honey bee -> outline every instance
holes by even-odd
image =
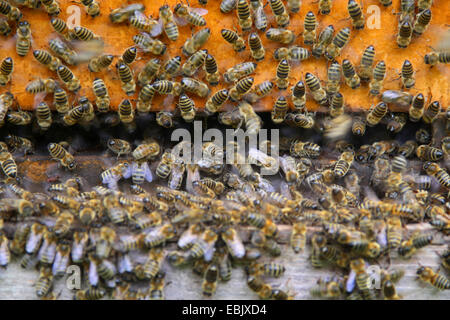
[[[417,270],[416,274],[417,274],[422,281],[428,283],[434,287],[440,290],[450,289],[450,283],[449,279],[442,275],[438,273],[433,271],[430,267],[426,267],[420,266]]]
[[[12,31],[10,26],[9,25],[7,20],[3,18],[1,18],[0,21],[0,35],[4,36],[8,36],[11,32]]]
[[[425,99],[422,93],[420,93],[413,97],[411,106],[409,110],[409,117],[410,121],[415,122],[419,122],[422,117],[424,113],[425,101]]]
[[[369,275],[366,270],[365,262],[364,260],[360,258],[361,259],[356,259],[351,261],[350,264],[351,269],[355,274],[356,272],[356,284],[361,292],[362,295],[366,298],[372,298],[373,294],[370,290],[370,285],[371,279]]]
[[[286,59],[282,59],[284,60],[281,60],[277,67],[276,74],[276,83],[279,90],[284,90],[288,88],[289,82],[288,77],[289,79],[290,67],[288,62]]]
[[[57,73],[61,81],[63,81],[69,91],[77,91],[81,88],[80,81],[72,72],[70,69],[63,65],[60,65],[57,69]]]
[[[134,3],[125,7],[117,8],[111,11],[109,15],[110,21],[113,23],[121,23],[126,21],[137,12],[142,12],[145,10],[145,6],[142,4]]]
[[[220,6],[220,11],[223,13],[227,13],[231,12],[231,10],[235,9],[237,4],[237,0],[222,0]]]
[[[267,38],[268,39],[272,41],[281,43],[282,44],[287,44],[287,45],[291,44],[295,41],[296,37],[294,33],[290,30],[278,28],[270,28],[265,34]]]
[[[224,103],[228,100],[229,94],[228,90],[226,89],[222,89],[213,94],[207,101],[205,107],[205,109],[207,112],[212,114],[218,111]]]
[[[143,184],[144,180],[148,182],[152,182],[153,178],[152,172],[148,166],[147,162],[142,162],[140,163],[134,162],[133,161],[131,170],[132,172],[132,180],[133,184],[138,185]]]
[[[21,20],[22,16],[23,16],[21,11],[16,7],[12,5],[5,1],[1,1],[0,4],[0,14],[2,14],[6,16],[9,21],[17,21]]]
[[[61,10],[60,9],[58,1],[54,0],[43,0],[41,2],[48,15],[59,15]]]
[[[31,30],[30,25],[27,21],[23,20],[18,23],[17,30],[16,51],[18,55],[22,57],[27,55],[27,54],[31,47]]]
[[[128,65],[121,61],[119,61],[116,65],[116,67],[121,83],[122,90],[128,95],[132,95],[135,93],[136,89],[136,85],[134,80],[132,71]]]
[[[327,105],[328,101],[327,96],[325,91],[322,87],[319,80],[316,76],[311,73],[307,72],[305,77],[305,81],[307,86],[310,90],[312,94],[315,101],[322,105]]]
[[[44,225],[37,223],[33,223],[30,228],[30,230],[28,234],[28,237],[25,244],[25,252],[30,255],[36,254],[42,242],[44,233],[47,229]]]
[[[325,56],[328,60],[332,61],[333,60],[338,56],[339,56],[344,46],[348,43],[350,36],[350,29],[346,27],[340,30],[333,39],[331,43],[326,47]]]
[[[440,167],[438,164],[430,162],[426,162],[423,167],[427,174],[436,178],[441,185],[447,189],[450,189],[450,177],[446,170]]]
[[[270,4],[271,9],[275,17],[276,22],[279,27],[284,28],[288,26],[290,21],[289,16],[286,10],[285,6],[281,0],[270,0],[269,4]]]
[[[81,2],[85,8],[88,15],[92,17],[95,17],[99,15],[100,13],[100,6],[98,2],[94,0],[82,0]]]
[[[173,14],[169,6],[165,5],[161,7],[160,6],[159,11],[160,17],[162,21],[164,30],[168,38],[172,41],[176,41],[178,38],[179,34],[178,27],[174,20]]]
[[[134,43],[146,53],[151,53],[155,55],[164,55],[167,50],[167,46],[162,42],[160,40],[151,38],[151,37],[144,33],[142,33],[137,35],[133,36],[133,39]]]
[[[158,226],[150,231],[146,232],[144,237],[143,244],[148,248],[152,248],[157,246],[174,237],[176,233],[176,230],[172,224],[168,223]]]
[[[12,58],[10,57],[6,57],[8,58],[3,59],[0,66],[0,86],[3,86],[7,84],[11,79],[11,75],[13,71],[14,67],[14,63]]]
[[[388,109],[386,104],[384,102],[380,102],[369,110],[369,112],[366,117],[366,121],[367,125],[372,126],[370,127],[377,125],[385,115],[386,114]]]
[[[364,18],[361,8],[358,3],[354,0],[349,0],[348,3],[348,11],[351,18],[353,27],[358,30],[364,28],[365,21]]]
[[[186,168],[184,163],[178,160],[177,160],[172,164],[171,168],[171,172],[169,178],[168,184],[169,188],[174,189],[180,189],[183,181],[185,170]]]
[[[396,133],[400,132],[403,128],[407,121],[407,117],[405,114],[401,113],[396,113],[398,114],[391,114],[393,115],[389,117],[389,119],[387,123],[387,128],[388,132],[392,133]]]
[[[318,24],[316,18],[316,17],[312,11],[310,11],[306,14],[304,22],[304,33],[303,31],[304,43],[306,45],[313,45],[316,41],[316,29]]]
[[[245,248],[242,242],[235,229],[231,227],[229,227],[222,231],[221,236],[221,237],[224,241],[227,247],[230,254],[235,258],[239,259],[244,257],[245,255]]]
[[[347,173],[351,166],[355,155],[353,151],[347,151],[342,153],[336,164],[334,168],[334,173],[336,177],[344,177]]]
[[[50,291],[53,285],[53,276],[51,272],[51,269],[46,267],[41,267],[39,277],[35,284],[35,289],[36,295],[40,298],[41,298],[47,295]]]
[[[4,123],[5,118],[8,112],[8,109],[12,106],[14,101],[14,96],[9,92],[7,92],[0,95],[0,125],[1,127]]]
[[[240,26],[243,32],[249,31],[251,29],[252,25],[252,21],[250,13],[250,8],[248,3],[247,0],[237,0],[237,6],[236,10],[238,19],[239,26]]]
[[[450,53],[448,52],[430,52],[426,54],[425,53],[424,60],[425,64],[428,64],[432,66],[439,64],[437,63],[441,63],[445,64],[450,62]]]
[[[23,154],[28,154],[33,153],[33,145],[31,141],[29,139],[11,134],[7,134],[4,139],[7,144],[10,149],[11,147],[11,152],[22,151],[25,153]]]
[[[74,295],[74,300],[98,300],[102,298],[106,295],[106,291],[102,289],[92,286],[87,289],[83,290],[78,290]]]
[[[406,19],[404,21],[400,23],[398,35],[396,40],[399,48],[406,48],[410,44],[412,36],[413,30],[411,23],[411,22]]]
[[[201,16],[204,15],[208,12],[206,9],[196,8],[190,8],[189,6],[179,3],[174,8],[174,13],[181,18],[185,19],[187,22],[194,26],[199,26],[201,27],[206,25],[206,21],[204,17]]]
[[[418,158],[424,161],[439,161],[444,156],[444,152],[440,149],[426,145],[419,145],[416,150],[416,154]]]
[[[149,296],[151,300],[163,300],[164,298],[164,294],[163,290],[165,285],[164,286],[164,281],[165,273],[160,271],[161,272],[158,272],[156,276],[152,278],[149,290]]]
[[[356,73],[354,68],[352,64],[349,60],[345,59],[344,59],[342,63],[342,67],[344,78],[346,83],[350,88],[355,89],[360,87],[360,78]]]
[[[207,50],[200,50],[196,52],[190,57],[188,59],[183,65],[181,69],[183,73],[183,75],[188,76],[193,76],[200,67],[204,65],[208,52]]]
[[[241,37],[235,32],[231,30],[227,29],[221,29],[221,34],[224,39],[225,40],[232,45],[233,49],[237,52],[241,52],[242,51],[246,48],[244,39]]]
[[[229,91],[229,99],[232,101],[236,101],[240,100],[243,96],[245,94],[250,91],[251,87],[252,87],[254,82],[254,78],[252,77],[247,77],[238,81]]]
[[[8,247],[9,242],[8,238],[4,235],[1,235],[0,238],[0,267],[5,268],[7,267],[10,261],[10,252],[9,245]]]
[[[202,284],[202,291],[203,295],[207,297],[211,297],[215,292],[216,291],[217,283],[219,275],[219,270],[217,265],[215,264],[210,264],[207,268],[204,273],[204,276]]]
[[[433,123],[436,119],[441,109],[441,105],[440,105],[439,101],[434,101],[430,103],[428,107],[425,111],[422,118],[424,122],[428,124]]]
[[[88,67],[90,72],[99,72],[104,69],[108,68],[111,64],[113,60],[114,56],[110,54],[104,54],[97,57],[95,57],[89,60]]]
[[[413,26],[413,30],[414,34],[419,35],[423,34],[427,28],[431,20],[432,13],[430,9],[426,9],[421,11],[416,15],[416,18]]]
[[[157,157],[160,153],[161,149],[160,145],[156,142],[150,142],[141,144],[133,150],[132,154],[133,158],[137,161],[149,159]]]
[[[306,233],[307,229],[305,224],[301,222],[296,222],[298,223],[293,224],[292,233],[291,232],[290,242],[291,248],[295,251],[293,252],[298,253],[304,249],[306,244]]]
[[[23,111],[10,111],[6,114],[6,118],[7,122],[17,126],[23,126],[27,125],[32,122],[32,117],[31,113]]]
[[[48,150],[50,154],[53,159],[59,161],[62,166],[69,169],[70,170],[74,170],[76,167],[76,163],[74,157],[65,149],[60,145],[56,143],[50,143],[48,146]]]
[[[335,31],[333,26],[329,25],[321,31],[320,35],[319,33],[318,41],[313,44],[312,53],[312,54],[315,58],[319,58],[323,55],[326,48],[331,42],[333,38],[334,31]]]
[[[209,28],[204,28],[195,33],[192,37],[186,40],[183,46],[182,51],[185,56],[190,56],[200,49],[207,41],[209,39],[211,32]]]
[[[69,266],[70,255],[71,249],[68,242],[63,241],[57,244],[56,248],[55,259],[54,259],[52,267],[52,272],[53,276],[58,277],[65,275],[67,267]]]
[[[258,296],[262,299],[269,299],[272,295],[272,287],[268,284],[263,282],[259,277],[251,275],[247,275],[247,284],[251,290],[258,294]]]

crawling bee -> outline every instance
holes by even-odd
[[[112,151],[114,153],[119,157],[122,155],[126,155],[131,153],[131,145],[128,141],[120,139],[109,139],[107,143],[107,145],[108,149]]]
[[[52,15],[51,16],[55,15],[59,15],[61,10],[60,11],[60,7],[58,1],[54,0],[41,0],[41,2],[45,10],[47,11],[48,15]]]
[[[260,31],[265,31],[267,27],[268,24],[267,17],[264,11],[264,7],[261,0],[250,0],[250,3],[252,7],[253,11],[253,20],[254,18],[255,27]],[[233,1],[235,0],[230,0]],[[289,8],[289,3],[288,6]]]
[[[295,253],[298,253],[304,249],[306,244],[306,226],[304,223],[298,222],[293,225],[291,236],[290,239],[290,244]]]
[[[162,21],[164,30],[168,38],[172,41],[176,41],[178,38],[179,34],[178,27],[174,20],[173,14],[169,6],[165,5],[161,7],[160,6],[159,11],[160,17]]]
[[[76,167],[76,163],[74,157],[65,149],[59,144],[55,143],[50,143],[48,146],[48,150],[50,154],[53,159],[59,161],[62,166],[70,170],[74,170]]]
[[[237,0],[237,11],[236,9],[238,20],[239,26],[240,26],[243,32],[245,32],[251,29],[252,25],[252,19],[250,13],[250,8],[248,3],[247,0]]]
[[[312,54],[315,58],[319,58],[323,55],[326,48],[331,42],[333,38],[334,30],[335,32],[333,25],[329,25],[321,31],[320,35],[319,33],[318,41],[314,43],[312,50]]]
[[[206,25],[206,21],[204,17],[201,16],[204,15],[208,12],[206,9],[196,8],[190,8],[189,6],[179,3],[174,8],[174,13],[181,18],[184,18],[186,21],[194,26],[199,26],[201,27]]]
[[[7,134],[4,139],[10,149],[11,147],[11,152],[22,151],[25,153],[23,154],[28,154],[33,152],[33,145],[31,141],[29,139],[11,134]]]
[[[290,21],[289,16],[286,10],[285,6],[281,0],[270,0],[269,3],[272,11],[275,17],[276,22],[279,27],[284,28],[288,26]]]
[[[95,17],[99,15],[100,13],[100,6],[98,2],[94,0],[81,0],[81,2],[85,8],[88,15],[92,17]]]
[[[142,12],[145,10],[145,6],[142,4],[135,3],[129,5],[125,7],[117,8],[112,10],[109,15],[110,21],[113,23],[121,23],[126,21],[137,12]]]
[[[241,37],[235,32],[231,30],[227,29],[221,29],[221,34],[224,39],[225,40],[232,45],[233,49],[237,52],[242,52],[246,47],[244,39]]]
[[[353,162],[354,156],[355,155],[353,151],[347,151],[343,153],[342,153],[334,168],[334,173],[336,177],[342,177],[346,175],[351,166]]]
[[[27,55],[27,54],[31,47],[31,30],[30,25],[27,21],[23,20],[18,23],[17,31],[16,50],[16,51],[18,55],[22,57]]]
[[[167,51],[167,47],[164,43],[157,39],[152,38],[146,34],[144,33],[143,33],[133,36],[133,39],[134,43],[146,53],[151,53],[155,55],[163,55]]]
[[[210,36],[211,32],[209,28],[204,28],[195,33],[192,37],[186,40],[183,46],[182,51],[185,56],[190,56],[200,49],[208,40]]]
[[[440,184],[446,188],[446,189],[450,189],[450,177],[446,170],[440,167],[438,164],[430,162],[426,162],[423,167],[427,174],[436,178]]]
[[[433,271],[430,267],[424,267],[422,266],[417,269],[417,274],[421,280],[425,282],[430,284],[436,288],[440,290],[443,290],[450,289],[450,281],[444,276],[438,273]]]
[[[296,38],[295,34],[291,30],[278,28],[270,28],[265,34],[267,38],[268,39],[272,41],[277,42],[288,45],[293,43],[294,42]]]
[[[445,64],[450,63],[450,52],[430,52],[426,54],[425,53],[424,60],[425,64],[428,64],[432,66],[439,64],[437,63],[441,63]]]
[[[359,30],[364,28],[365,21],[364,18],[361,8],[358,3],[354,0],[349,0],[347,9],[352,20],[352,24],[355,29]]]
[[[181,68],[183,75],[188,76],[192,76],[197,72],[198,68],[199,68],[204,65],[208,52],[207,50],[200,50],[191,55],[188,59],[183,65]]]
[[[304,30],[303,34],[304,42],[305,45],[313,45],[316,41],[316,29],[318,24],[316,18],[316,17],[312,11],[310,11],[306,14],[304,22]]]
[[[328,101],[327,96],[325,91],[322,87],[319,80],[316,76],[311,73],[307,72],[305,77],[305,81],[307,86],[311,91],[312,94],[315,101],[322,105],[327,105]]]
[[[333,60],[338,56],[339,56],[344,46],[348,43],[350,36],[350,29],[346,27],[340,30],[333,39],[331,43],[326,47],[325,56],[328,60],[332,61]]]

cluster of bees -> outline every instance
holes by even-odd
[[[264,122],[251,105],[276,90],[283,92],[289,88],[291,64],[308,59],[324,57],[329,63],[325,87],[316,75],[309,72],[291,88],[290,96],[279,95],[270,115],[273,123],[317,131],[327,146],[300,139],[281,137],[279,146],[273,146],[269,140],[259,142],[266,150],[281,149],[279,157],[252,148],[244,159],[233,143],[226,147],[235,152],[235,163],[224,165],[225,150],[212,142],[202,144],[203,159],[196,164],[188,163],[154,139],[147,139],[135,145],[126,139],[111,138],[104,145],[118,157],[127,157],[101,173],[99,185],[89,189],[82,177],[77,177],[77,162],[68,142],[50,142],[47,147],[50,157],[74,177],[48,186],[46,193],[32,193],[21,186],[14,154],[33,152],[34,145],[28,137],[8,133],[0,144],[0,166],[4,174],[0,208],[4,221],[20,220],[11,236],[2,231],[0,241],[0,266],[7,267],[11,254],[21,257],[22,268],[39,268],[40,274],[35,286],[39,298],[57,298],[52,289],[54,281],[63,275],[70,264],[78,264],[86,270],[86,285],[73,296],[77,299],[99,299],[106,296],[119,299],[160,299],[164,297],[165,262],[177,267],[190,267],[203,278],[202,291],[205,297],[213,296],[220,281],[230,281],[233,267],[244,266],[248,287],[263,299],[293,299],[296,294],[270,285],[264,276],[281,277],[287,268],[279,263],[260,261],[263,253],[278,258],[283,250],[277,242],[280,224],[292,225],[290,245],[295,253],[302,252],[308,243],[311,248],[310,262],[314,268],[333,266],[344,274],[319,279],[310,295],[325,298],[372,299],[378,298],[399,299],[395,284],[403,276],[403,271],[382,269],[381,288],[372,289],[368,266],[385,257],[398,256],[407,260],[424,247],[433,243],[434,233],[408,232],[405,224],[427,221],[438,233],[448,236],[450,228],[449,203],[450,176],[440,161],[447,160],[450,147],[450,112],[443,113],[438,99],[427,104],[425,95],[392,90],[382,91],[387,66],[382,60],[374,66],[375,48],[371,45],[363,52],[360,65],[356,67],[345,58],[340,66],[336,59],[350,40],[351,28],[347,26],[336,32],[331,24],[319,32],[317,18],[311,10],[305,15],[303,42],[312,49],[295,45],[296,35],[286,28],[301,6],[299,0],[268,0],[277,28],[270,28],[261,0],[222,0],[220,10],[225,14],[235,11],[242,34],[228,29],[221,30],[222,38],[238,53],[249,47],[253,61],[243,62],[220,74],[216,59],[203,47],[211,35],[205,18],[206,10],[179,3],[173,9],[166,4],[159,9],[159,21],[144,15],[144,5],[134,4],[112,10],[109,15],[112,24],[126,23],[141,32],[132,37],[135,45],[125,50],[116,63],[116,70],[124,95],[131,96],[139,90],[136,106],[131,98],[124,98],[113,113],[106,82],[97,76],[92,84],[95,102],[82,95],[71,105],[67,91],[77,93],[81,88],[80,82],[67,65],[87,64],[89,72],[98,73],[112,65],[115,55],[103,53],[104,40],[83,25],[71,28],[58,16],[60,9],[57,1],[16,0],[14,5],[3,0],[0,4],[0,34],[11,34],[10,22],[17,23],[16,49],[19,56],[26,56],[31,48],[31,25],[22,18],[19,7],[38,8],[41,4],[51,17],[50,22],[58,36],[48,42],[51,52],[41,49],[32,50],[33,57],[58,75],[59,81],[51,78],[33,80],[24,89],[36,97],[35,113],[14,109],[14,96],[9,91],[0,95],[0,125],[8,128],[36,124],[41,132],[49,132],[54,122],[66,127],[79,126],[80,130],[103,114],[111,114],[103,123],[109,126],[121,126],[129,132],[136,131],[136,118],[150,111],[155,94],[178,97],[176,112],[161,111],[156,114],[156,123],[163,128],[173,128],[178,114],[188,123],[202,115],[214,117],[224,126],[243,128],[250,134],[258,134]],[[414,33],[420,37],[431,21],[431,1],[419,1],[417,14],[414,0],[402,0],[397,43],[400,48],[408,47]],[[370,86],[370,94],[382,99],[367,112],[350,117],[346,114],[344,96],[339,92],[342,76],[346,85],[355,90],[365,82]],[[180,55],[169,58],[163,63],[159,57],[150,58],[135,78],[133,66],[139,52],[161,57],[166,54],[168,45],[158,38],[164,33],[170,42],[179,37],[178,25],[201,27],[182,46]],[[359,138],[376,126],[386,125],[386,135],[397,134],[414,123],[421,124],[413,139],[403,142],[387,139],[356,147],[347,137]],[[275,78],[255,85],[252,74],[267,55],[258,32],[264,32],[267,39],[285,45],[272,52],[278,63]],[[416,274],[420,279],[439,289],[450,289],[450,279],[426,266],[419,266]],[[361,6],[354,0],[348,0],[348,11],[353,29],[363,29],[365,21]],[[278,188],[255,169],[272,167],[278,163],[283,180]],[[0,64],[0,86],[10,83],[14,67],[13,58],[5,57]],[[409,89],[415,85],[413,65],[406,59],[401,70],[402,87]],[[424,56],[425,64],[433,65],[450,62],[450,52],[430,52]],[[330,111],[322,118],[307,111],[307,89],[312,99]],[[81,1],[91,17],[101,14],[96,0]],[[423,176],[411,171],[408,162],[414,156],[422,163]],[[321,15],[332,14],[332,1],[320,1],[318,5]],[[189,94],[205,99],[203,114],[199,112]],[[318,160],[325,150],[338,159],[324,163]],[[211,88],[219,84],[222,79],[231,87],[211,93]],[[389,104],[407,108],[408,113],[391,113]],[[242,226],[250,231],[249,245],[240,238]],[[227,101],[238,104],[230,111],[218,113]],[[442,267],[449,269],[449,250],[442,255]],[[446,123],[436,135],[429,130],[439,122]],[[362,166],[369,168],[371,173],[363,178],[357,171]],[[146,184],[160,182],[152,192],[146,191]],[[54,114],[45,98],[52,93]],[[146,289],[135,289],[133,283],[147,283]],[[173,148],[193,148],[189,143],[183,142]],[[195,76],[204,69],[205,83]],[[167,244],[176,241],[178,248],[172,251]],[[145,260],[134,259],[136,252],[144,254]],[[289,112],[288,100],[292,101],[295,111]],[[367,181],[370,188],[361,188],[362,181]],[[379,0],[386,7],[392,2]]]

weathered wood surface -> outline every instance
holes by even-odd
[[[335,274],[341,274],[339,270],[330,268],[316,269],[312,267],[308,259],[310,253],[309,246],[301,253],[295,254],[286,243],[290,230],[288,226],[281,227],[279,240],[282,244],[282,255],[276,259],[266,256],[260,261],[265,262],[271,261],[284,264],[286,268],[284,276],[277,279],[266,277],[267,282],[275,287],[295,293],[295,299],[313,299],[308,292],[314,286],[318,278]],[[412,258],[407,260],[392,256],[390,267],[387,263],[380,267],[394,269],[400,268],[405,270],[405,275],[397,284],[397,292],[405,299],[435,299],[450,300],[450,290],[440,291],[427,284],[420,282],[417,278],[416,271],[420,264],[429,266],[436,270],[440,263],[439,254],[445,250],[449,241],[449,237],[436,236],[434,244],[419,250]],[[13,261],[7,268],[0,273],[0,299],[37,299],[33,285],[39,273],[35,270],[23,270],[17,261]],[[166,272],[166,286],[165,291],[166,299],[182,300],[187,299],[205,299],[201,293],[202,278],[196,275],[188,268],[183,269],[175,268],[164,261],[163,268]],[[228,282],[219,282],[214,299],[258,299],[258,296],[247,287],[243,267],[233,269],[232,279]],[[54,292],[60,294],[59,299],[72,299],[74,292],[66,288],[65,277],[56,281]],[[428,225],[413,225],[408,228],[409,232],[419,229],[424,230],[430,230]],[[169,249],[174,249],[174,244],[170,244]],[[441,270],[442,274],[448,275],[445,270]],[[246,238],[245,230],[241,237]]]

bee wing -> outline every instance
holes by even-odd
[[[355,289],[356,285],[356,273],[352,270],[351,270],[348,278],[346,284],[346,290],[349,294],[350,293]]]
[[[91,260],[89,266],[88,274],[89,284],[94,287],[98,285],[99,279],[98,271],[97,270],[97,266],[95,262]]]
[[[8,245],[8,241],[6,240],[7,241],[3,241],[0,247],[0,266],[6,266],[10,261],[10,257]]]
[[[198,166],[188,166],[186,182],[186,191],[191,192],[189,193],[194,193],[194,188],[193,190],[192,182],[200,180],[200,175],[199,171]]]
[[[207,14],[208,12],[208,10],[203,8],[190,8],[190,11],[193,12],[197,13],[198,15],[203,16]]]
[[[131,178],[133,171],[132,166],[129,166],[125,167],[122,171],[122,176],[124,179],[128,179]]]
[[[198,235],[192,233],[191,228],[188,228],[180,237],[177,243],[177,245],[181,248],[183,248],[193,243],[198,240]]]
[[[55,277],[56,276],[58,272],[59,266],[61,264],[62,256],[60,253],[61,252],[56,252],[56,254],[52,267],[52,273]]]
[[[118,271],[121,275],[122,274],[126,272],[130,273],[133,269],[133,265],[131,260],[128,254],[123,254],[119,256],[118,267]]]
[[[223,238],[228,247],[229,250],[232,256],[239,259],[240,258],[244,257],[245,253],[245,248],[242,242],[242,241],[237,234],[236,232],[235,235],[232,240]]]
[[[163,29],[163,24],[161,19],[159,19],[156,24],[153,25],[151,31],[150,30],[150,34],[152,37],[156,37],[158,36],[162,33]]]
[[[30,253],[34,252],[37,246],[38,246],[42,236],[41,234],[38,234],[31,232],[28,239],[26,243],[25,251],[30,254]]]
[[[178,16],[175,15],[174,18],[175,23],[179,26],[184,26],[188,24],[188,22],[185,18]]]
[[[267,192],[275,192],[276,190],[274,186],[272,185],[270,181],[266,179],[260,178],[260,180],[258,184],[259,188]]]

